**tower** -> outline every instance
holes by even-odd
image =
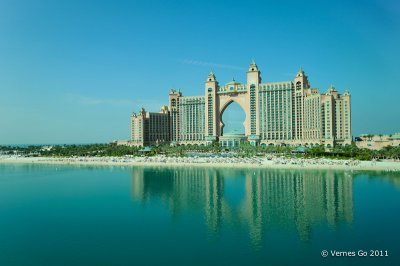
[[[180,120],[179,113],[179,101],[182,94],[180,91],[176,91],[175,89],[171,89],[169,96],[169,100],[170,120],[170,129],[171,133],[170,137],[172,142],[174,143],[178,141],[179,139],[179,124]]]
[[[259,138],[260,133],[258,105],[257,104],[259,100],[258,97],[259,85],[261,82],[261,73],[259,70],[257,65],[253,59],[247,73],[247,86],[249,93],[249,101],[248,105],[250,109],[250,130],[246,131],[251,133],[249,137],[248,135],[249,140],[252,145],[257,145]]]
[[[343,105],[343,109],[342,114],[344,122],[344,130],[343,134],[344,144],[346,144],[351,145],[352,139],[351,117],[351,96],[348,90],[345,90],[342,96]]]
[[[209,74],[205,83],[205,114],[206,112],[205,119],[205,133],[207,144],[217,141],[219,120],[218,111],[217,95],[218,83],[215,76],[212,70]]]
[[[308,79],[308,76],[307,76],[301,66],[300,68],[296,75],[295,79],[296,89],[296,93],[297,91],[297,87],[298,89],[299,85],[302,90],[305,90],[311,87],[310,86]]]
[[[304,98],[310,87],[309,83],[308,78],[302,68],[300,68],[295,77],[294,84],[295,88],[294,99],[293,97],[294,107],[293,105],[294,110],[293,115],[294,113],[293,127],[294,131],[293,132],[293,140],[301,140],[305,138],[303,134],[304,130]]]
[[[248,69],[247,76],[247,84],[253,84],[257,86],[261,83],[261,73],[259,70],[257,65],[253,59]]]

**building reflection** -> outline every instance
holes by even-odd
[[[314,227],[322,223],[328,223],[331,228],[338,226],[341,222],[352,223],[353,217],[353,178],[349,173],[325,171],[265,170],[210,169],[197,167],[192,169],[176,168],[134,168],[132,175],[132,198],[144,204],[152,200],[160,200],[170,210],[171,215],[175,217],[186,211],[193,210],[201,212],[210,233],[217,236],[222,226],[230,225],[240,228],[247,228],[252,244],[260,247],[268,231],[272,229],[296,230],[302,240],[309,240]]]

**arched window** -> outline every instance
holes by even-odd
[[[301,88],[301,83],[299,80],[296,84],[296,90],[300,90]]]

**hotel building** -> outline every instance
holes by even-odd
[[[137,116],[134,112],[131,117],[131,144],[137,146],[152,145],[159,143],[168,142],[176,144],[200,144],[209,145],[217,141],[223,146],[236,146],[245,139],[253,145],[323,145],[328,146],[351,144],[352,139],[351,126],[351,115],[350,94],[346,90],[342,95],[332,86],[324,93],[320,93],[319,89],[311,87],[309,80],[304,71],[300,69],[292,81],[262,83],[261,73],[254,61],[250,65],[247,72],[247,81],[244,85],[233,80],[225,85],[220,85],[212,72],[208,75],[204,88],[204,96],[184,96],[180,91],[172,90],[169,95],[169,107],[163,106],[161,113],[147,113],[143,108]],[[245,112],[244,135],[234,135],[224,134],[224,124],[222,120],[222,114],[232,102],[238,103]]]
[[[131,116],[131,145],[136,146],[141,146],[141,147],[152,144],[151,145],[164,143],[170,141],[170,119],[168,110],[168,106],[162,106],[159,113],[147,112],[142,107],[139,114],[133,113]]]

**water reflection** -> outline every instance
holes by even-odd
[[[132,175],[132,198],[144,204],[152,200],[161,200],[170,211],[171,215],[175,217],[189,210],[195,210],[202,213],[209,232],[213,235],[217,235],[224,226],[232,226],[236,228],[246,228],[253,245],[260,247],[266,234],[270,230],[296,230],[301,240],[309,240],[314,227],[322,223],[326,223],[333,229],[342,222],[352,223],[353,217],[353,178],[350,174],[342,172],[320,171],[272,170],[242,170],[195,168],[190,169],[156,168],[134,168]]]

